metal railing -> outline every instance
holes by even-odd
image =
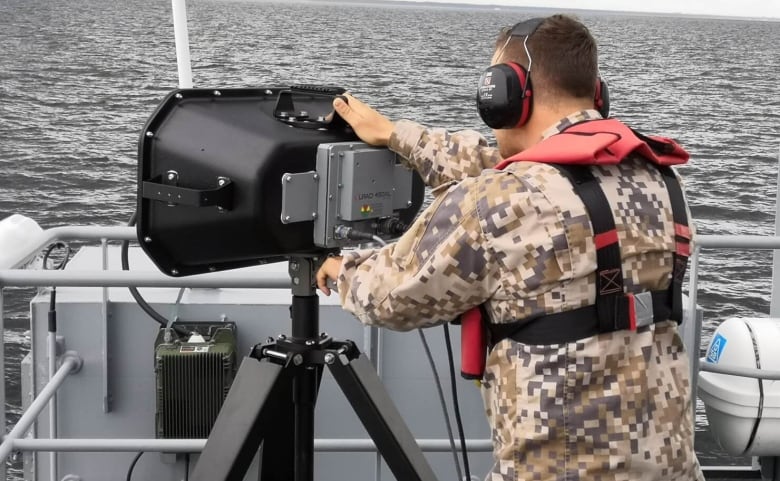
[[[66,353],[63,357],[63,361],[61,365],[35,399],[16,424],[10,433],[6,435],[0,447],[0,460],[4,461],[15,448],[15,442],[26,433],[49,402],[58,389],[69,375],[78,371],[83,361],[74,353]]]
[[[136,240],[135,228],[127,227],[74,227],[50,228],[31,241],[12,268],[0,270],[0,330],[4,329],[3,289],[7,287],[41,287],[60,286],[83,287],[145,287],[254,288],[286,288],[290,286],[290,277],[255,272],[250,274],[240,272],[203,274],[184,278],[172,278],[158,272],[122,271],[40,271],[14,269],[29,261],[48,245],[57,241],[100,241],[105,259],[109,241]],[[0,478],[5,479],[5,460],[12,451],[82,452],[143,451],[176,452],[200,452],[205,444],[205,439],[174,440],[152,439],[22,439],[44,407],[49,403],[58,388],[80,363],[77,353],[68,353],[59,368],[0,445]],[[692,253],[689,283],[689,319],[696,317],[699,271],[699,257],[702,249],[780,249],[780,236],[736,236],[710,235],[697,237]],[[345,452],[376,451],[372,439],[318,439],[313,443],[317,451]],[[452,449],[448,439],[418,439],[419,446],[424,451],[447,451]],[[469,439],[466,444],[470,451],[491,451],[492,444],[490,439]],[[758,373],[731,369],[727,374],[750,376]],[[695,354],[690,360],[695,363],[694,372],[699,372],[699,359]],[[5,424],[5,407],[0,405],[0,423]],[[5,386],[0,384],[0,398],[5,399]],[[0,372],[5,372],[4,360],[0,355]],[[775,372],[762,372],[762,376],[778,376]],[[0,350],[4,347],[0,339]]]
[[[0,269],[0,330],[4,330],[3,289],[7,287],[117,287],[224,288],[275,289],[289,288],[292,282],[288,276],[258,272],[246,273],[235,271],[228,273],[211,273],[180,278],[169,277],[157,271],[123,271],[31,270],[17,269],[39,254],[46,246],[58,241],[85,241],[100,242],[105,260],[109,241],[137,240],[135,229],[130,227],[89,227],[69,226],[46,230],[30,242],[10,269]],[[200,452],[206,443],[205,439],[25,439],[23,437],[45,407],[51,402],[50,409],[56,409],[56,392],[68,375],[74,372],[73,364],[78,357],[77,353],[68,353],[68,358],[41,391],[0,446],[0,479],[5,479],[5,460],[12,451],[53,452],[133,452],[138,451],[180,453]],[[314,439],[314,450],[322,452],[378,452],[372,439]],[[418,439],[417,443],[423,451],[434,452],[450,451],[452,447],[449,439]],[[483,452],[492,451],[492,441],[488,439],[467,439],[467,450]],[[5,422],[5,408],[0,405],[0,421]],[[0,356],[0,372],[4,372],[5,366]],[[0,397],[5,398],[4,386],[0,386]],[[56,466],[56,458],[50,463]],[[0,339],[0,350],[4,346]]]

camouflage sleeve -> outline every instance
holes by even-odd
[[[429,129],[412,121],[401,120],[395,123],[395,128],[389,140],[388,147],[402,157],[413,168],[418,171],[427,185],[434,188],[452,181],[459,181],[465,178],[478,176],[483,169],[495,166],[501,159],[498,149],[488,146],[487,140],[476,131],[468,130],[451,133],[443,129]]]
[[[382,326],[397,330],[407,330],[435,325],[453,320],[463,312],[486,301],[498,287],[498,275],[492,272],[497,264],[481,228],[476,207],[476,179],[469,179],[453,186],[439,197],[420,215],[412,226],[397,242],[375,250],[358,250],[345,253],[337,284],[342,306],[365,324]]]

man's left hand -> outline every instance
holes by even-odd
[[[343,257],[339,256],[333,256],[335,257],[330,257],[325,260],[317,272],[316,277],[317,286],[326,296],[330,296],[331,290],[327,284],[329,279],[335,283],[341,268]]]

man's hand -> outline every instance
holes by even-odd
[[[326,296],[330,295],[331,291],[327,284],[328,280],[336,281],[341,268],[343,258],[339,256],[330,257],[325,260],[316,274],[316,278],[317,286]]]
[[[394,128],[394,124],[387,118],[366,104],[349,95],[344,95],[348,99],[348,103],[344,102],[341,98],[336,98],[333,103],[334,109],[352,128],[361,140],[370,145],[383,147],[387,145]]]

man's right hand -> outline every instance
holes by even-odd
[[[348,103],[343,101],[341,98],[336,98],[333,103],[334,109],[352,128],[360,139],[364,142],[370,145],[383,147],[387,145],[390,137],[394,129],[394,124],[387,118],[366,104],[349,95],[343,95],[348,99]]]

